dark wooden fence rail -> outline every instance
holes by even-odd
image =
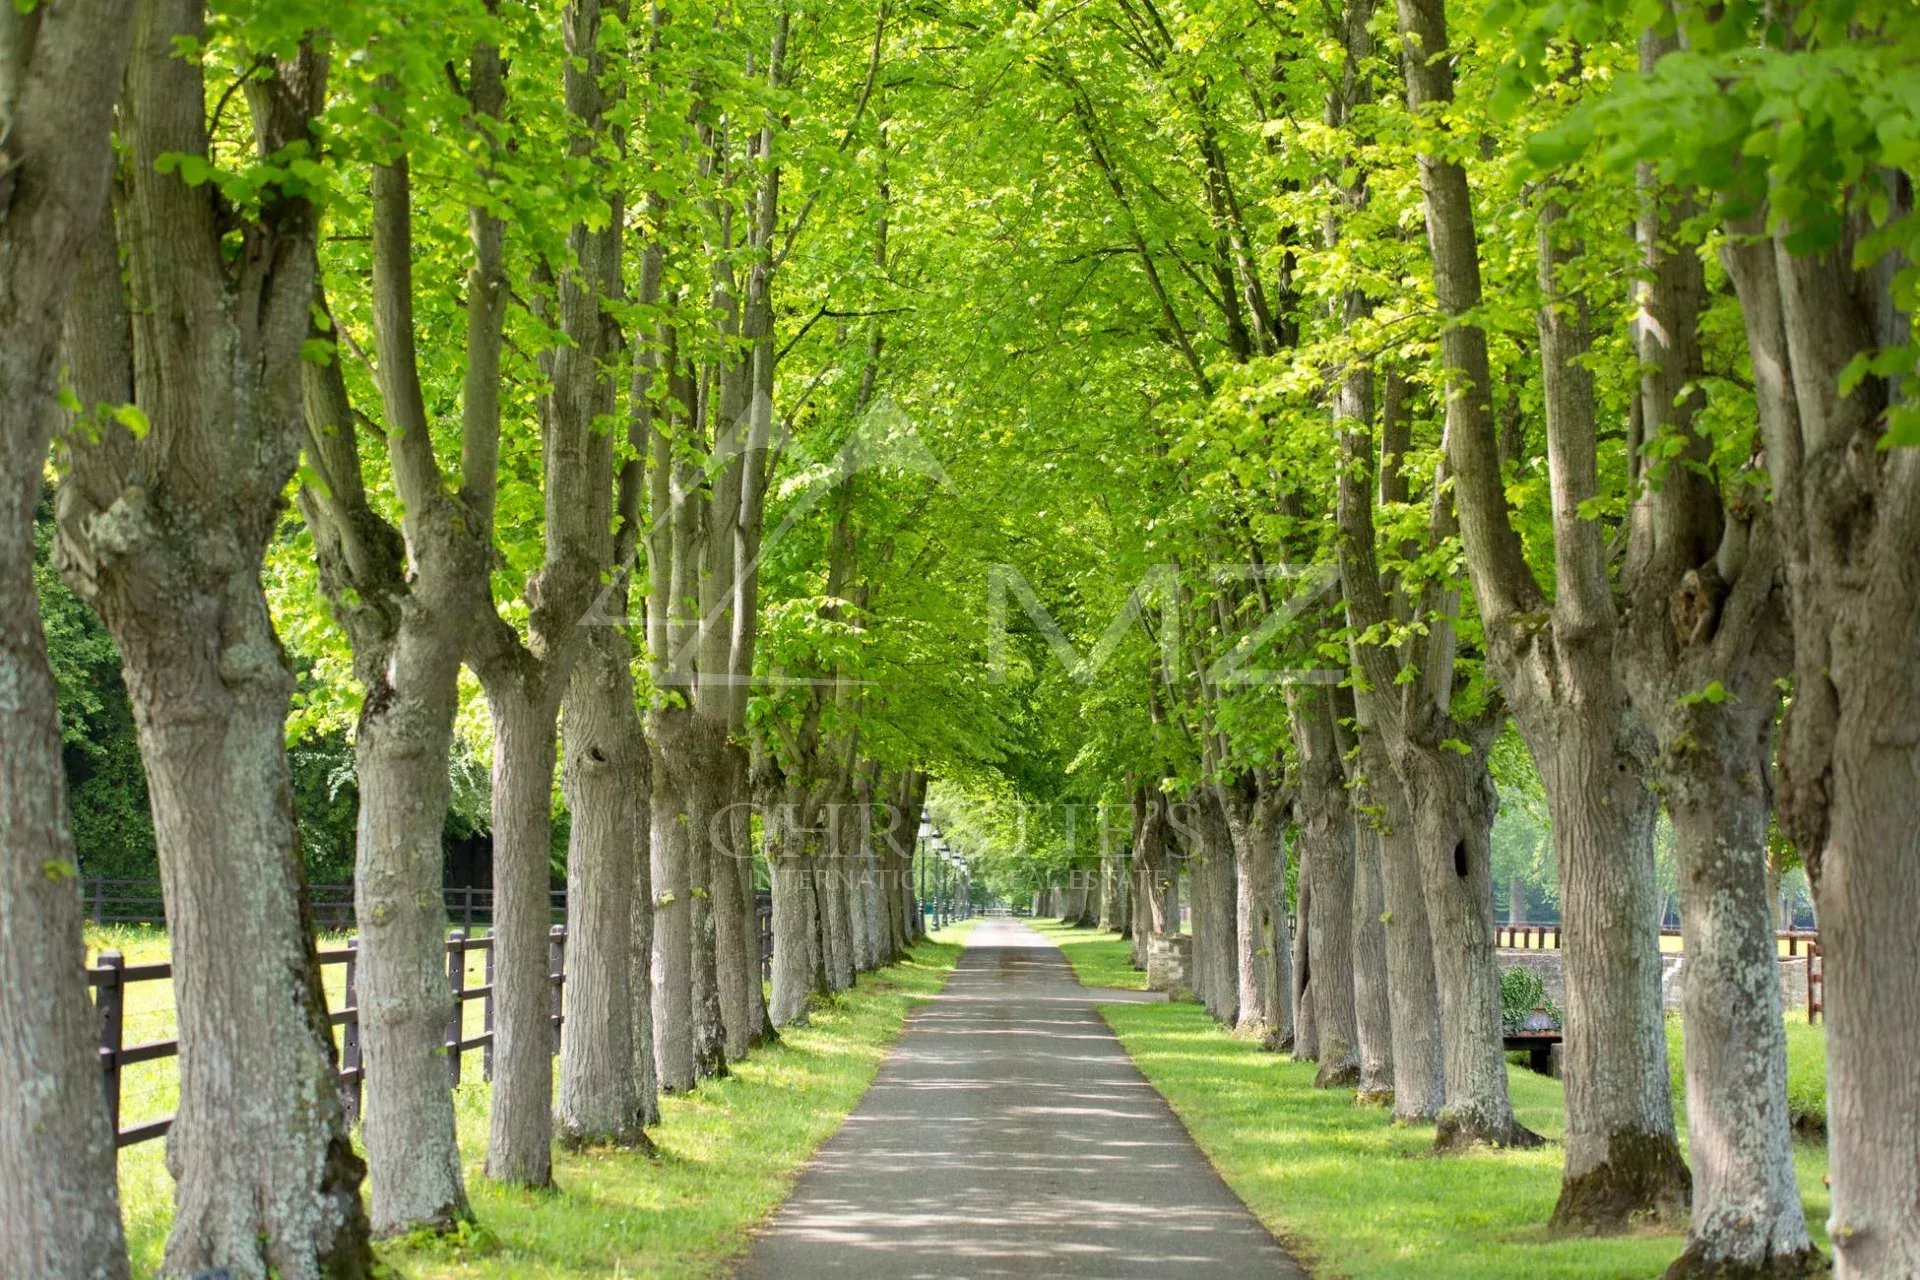
[[[126,992],[132,985],[173,979],[171,963],[127,965],[119,951],[104,950],[87,972],[99,1025],[99,1052],[107,1110],[120,1148],[164,1136],[172,1124],[172,1115],[121,1129],[122,1071],[124,1067],[178,1056],[178,1038],[125,1045],[124,1040]],[[445,1041],[450,1085],[461,1084],[464,1054],[481,1050],[483,1079],[492,1079],[494,1020],[494,958],[492,938],[455,928],[445,943],[447,976],[454,1003]],[[342,1007],[329,1013],[329,1025],[342,1028],[340,1082],[349,1124],[358,1120],[365,1076],[357,1006],[357,939],[349,939],[343,947],[320,950],[316,956],[321,968],[345,966]],[[566,928],[556,923],[550,931],[551,1018],[555,1054],[559,1051],[564,1015]],[[770,893],[763,891],[756,896],[763,977],[770,977],[772,946]],[[465,1008],[470,1001],[482,1001],[482,1031],[476,1036],[465,1035]],[[484,979],[478,986],[467,984],[467,955],[475,951],[484,954]],[[563,911],[565,894],[555,893]],[[490,892],[484,905],[490,915]]]

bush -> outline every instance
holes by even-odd
[[[1532,970],[1521,966],[1503,970],[1501,976],[1501,994],[1503,1031],[1510,1035],[1523,1030],[1527,1016],[1537,1010],[1547,1013],[1556,1028],[1561,1026],[1560,1012],[1546,994],[1543,980]]]

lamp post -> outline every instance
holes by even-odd
[[[919,827],[917,844],[918,860],[918,891],[914,904],[917,933],[922,937],[927,933],[926,914],[928,906],[927,887],[927,865],[931,850],[931,839],[938,834],[932,823],[923,817]]]

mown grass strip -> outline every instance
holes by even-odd
[[[1657,1276],[1680,1251],[1684,1239],[1677,1230],[1649,1230],[1610,1239],[1553,1239],[1544,1226],[1558,1193],[1562,1156],[1558,1145],[1526,1153],[1484,1151],[1449,1158],[1430,1157],[1431,1126],[1393,1126],[1379,1109],[1357,1106],[1348,1092],[1313,1089],[1314,1066],[1269,1053],[1217,1026],[1197,1004],[1101,1006],[1103,1014],[1148,1080],[1162,1093],[1232,1188],[1319,1278],[1484,1280],[1612,1280]],[[1523,1122],[1557,1142],[1564,1131],[1564,1090],[1559,1082],[1516,1068],[1509,1072],[1514,1104]],[[1062,946],[1085,985],[1112,985],[1112,965],[1125,963],[1125,943],[1083,930]],[[1796,1161],[1809,1224],[1823,1250],[1828,1201],[1824,1147],[1796,1143]],[[1802,1035],[1789,1041],[1795,1056],[1807,1055],[1811,1041]]]

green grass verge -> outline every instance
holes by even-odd
[[[1553,1239],[1544,1226],[1558,1194],[1563,1151],[1556,1145],[1534,1152],[1479,1152],[1441,1159],[1429,1155],[1432,1126],[1393,1126],[1380,1109],[1355,1106],[1350,1093],[1312,1088],[1313,1065],[1270,1054],[1216,1026],[1198,1004],[1102,1006],[1102,1012],[1140,1069],[1168,1101],[1229,1184],[1317,1277],[1366,1279],[1447,1277],[1451,1280],[1606,1280],[1659,1274],[1683,1247],[1680,1232],[1650,1230],[1608,1239]],[[1509,1073],[1514,1106],[1523,1123],[1557,1142],[1564,1132],[1564,1091],[1559,1082],[1517,1068]],[[1827,1204],[1824,1148],[1796,1143],[1796,1161],[1809,1223],[1823,1249]],[[1066,952],[1084,983],[1104,985],[1114,958],[1089,941]],[[1107,943],[1125,964],[1125,943]]]
[[[1127,941],[1107,931],[1073,927],[1058,920],[1036,919],[1028,922],[1040,933],[1055,943],[1069,959],[1082,985],[1137,990],[1145,990],[1145,974],[1131,966]]]
[[[556,1191],[533,1193],[503,1189],[481,1177],[488,1120],[488,1093],[476,1070],[456,1094],[456,1110],[470,1196],[481,1227],[459,1242],[385,1243],[379,1255],[393,1275],[411,1280],[500,1280],[531,1276],[601,1280],[611,1276],[693,1278],[722,1275],[750,1241],[750,1230],[782,1200],[800,1167],[839,1125],[865,1091],[912,1008],[940,991],[974,920],[939,931],[901,963],[862,977],[855,989],[817,1007],[807,1027],[787,1029],[780,1044],[736,1065],[730,1078],[704,1082],[689,1095],[662,1098],[663,1120],[651,1133],[660,1151],[657,1159],[619,1151],[555,1152]],[[135,1274],[151,1274],[158,1266],[171,1214],[171,1185],[163,1166],[163,1143],[153,1142],[121,1153],[120,1187]],[[142,961],[163,958],[164,939],[149,943]]]

